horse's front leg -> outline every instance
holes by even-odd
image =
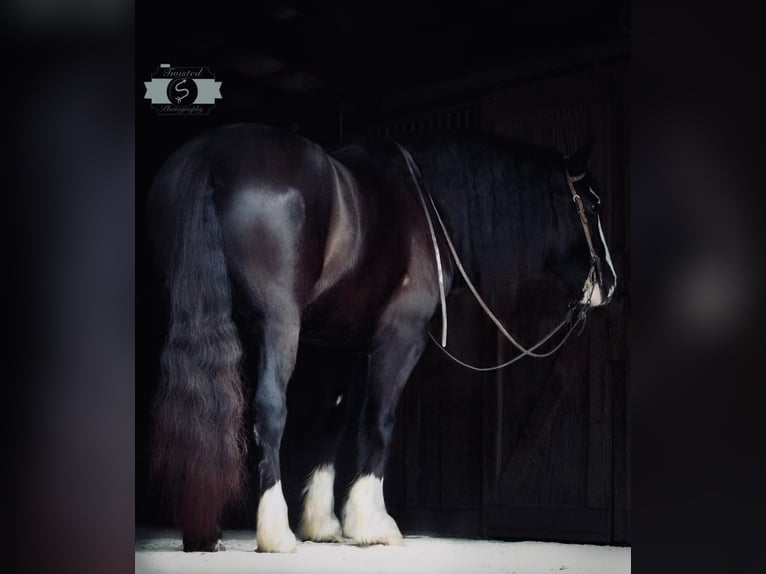
[[[393,431],[396,408],[402,389],[424,349],[426,317],[409,306],[416,304],[411,301],[403,301],[385,313],[374,340],[374,344],[370,357],[368,377],[359,415],[355,480],[350,489],[342,512],[343,532],[357,544],[402,544],[402,536],[396,523],[386,510],[383,493],[384,469]]]
[[[361,367],[359,358],[349,356],[339,359],[335,357],[331,360],[336,364],[331,376],[336,379],[335,388],[317,394],[311,402],[312,415],[316,416],[317,426],[313,428],[308,440],[314,466],[303,492],[303,507],[297,534],[303,539],[318,542],[343,542],[341,524],[335,512],[335,463],[336,455],[345,427],[349,406],[349,389],[347,384],[337,383],[338,377],[342,381],[349,379],[352,374],[359,375],[357,367]],[[343,367],[354,367],[353,373],[345,373]],[[363,370],[366,374],[366,356]]]

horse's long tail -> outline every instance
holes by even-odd
[[[169,331],[161,357],[162,381],[153,409],[154,425],[152,465],[155,477],[161,481],[182,530],[185,550],[208,550],[213,548],[220,532],[219,524],[225,504],[239,494],[243,471],[244,445],[242,425],[244,399],[239,369],[241,346],[232,316],[232,289],[222,246],[221,229],[212,198],[213,188],[208,169],[197,166],[183,169],[176,184],[183,186],[178,194],[176,236],[168,268],[167,283],[170,308]]]

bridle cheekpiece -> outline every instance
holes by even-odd
[[[604,286],[601,259],[596,252],[593,241],[590,226],[587,219],[583,202],[581,197],[575,188],[574,183],[585,178],[585,172],[575,176],[571,176],[565,168],[565,174],[568,186],[572,195],[573,202],[575,203],[589,251],[591,263],[591,268],[589,272],[588,279],[593,286],[598,286],[601,292],[602,300],[605,300]]]

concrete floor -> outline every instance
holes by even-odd
[[[506,542],[407,536],[403,547],[374,546],[363,548],[347,544],[320,544],[301,541],[295,554],[257,554],[254,531],[227,531],[224,536],[226,551],[215,553],[185,553],[181,551],[180,533],[174,531],[144,530],[136,533],[135,570],[137,574],[161,573],[186,574],[275,574],[299,572],[342,574],[385,573],[389,572],[418,574],[445,573],[475,574],[489,573],[528,574],[563,572],[570,574],[622,574],[631,572],[631,548],[535,542]]]

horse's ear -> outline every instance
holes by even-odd
[[[591,137],[589,141],[572,154],[565,157],[566,165],[568,172],[572,175],[578,175],[582,173],[586,170],[591,152],[595,141],[595,137]]]

